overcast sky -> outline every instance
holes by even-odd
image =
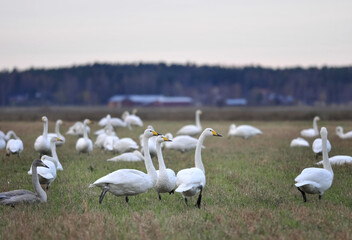
[[[38,0],[0,0],[0,69],[39,67],[52,67],[76,65],[97,62],[115,63],[146,62],[188,63],[235,66],[242,66],[251,64],[271,67],[341,65],[352,65],[352,0],[333,1],[329,0],[297,0],[293,1],[267,0],[230,0],[226,1],[192,0],[130,0],[126,1],[110,0],[99,1],[95,0],[62,0],[58,1]]]

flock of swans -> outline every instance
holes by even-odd
[[[154,189],[161,201],[161,194],[179,192],[188,206],[188,198],[198,195],[196,206],[200,209],[202,197],[202,193],[206,183],[205,169],[202,160],[202,152],[204,140],[209,136],[223,136],[211,128],[202,128],[200,121],[201,110],[197,110],[195,114],[196,118],[195,125],[186,125],[177,132],[174,138],[170,132],[163,135],[157,132],[152,126],[148,126],[140,136],[141,152],[137,150],[140,146],[131,138],[119,138],[115,132],[115,128],[126,127],[132,131],[132,126],[142,127],[144,122],[134,113],[123,113],[122,119],[112,118],[109,114],[97,123],[103,128],[94,133],[97,137],[94,144],[89,137],[91,120],[87,119],[82,122],[76,122],[65,134],[77,136],[76,149],[77,153],[82,153],[90,154],[94,147],[121,154],[106,160],[115,162],[120,161],[127,161],[131,162],[144,161],[146,173],[135,169],[119,169],[100,178],[88,186],[101,188],[99,203],[102,203],[107,191],[116,196],[125,197],[125,201],[129,202],[129,197],[146,192],[150,189]],[[47,191],[57,176],[57,171],[63,169],[55,149],[65,144],[65,138],[60,132],[61,120],[57,120],[54,133],[48,133],[48,117],[42,116],[43,132],[34,142],[34,149],[42,159],[34,160],[28,172],[32,177],[32,182],[35,193],[23,189],[0,193],[0,204],[13,206],[19,203],[47,202],[47,194],[40,185],[45,185]],[[317,138],[312,145],[313,151],[317,154],[321,153],[323,160],[316,164],[322,164],[324,168],[306,168],[295,179],[297,189],[301,192],[305,203],[307,194],[318,194],[320,199],[324,192],[330,188],[333,178],[332,164],[352,163],[352,157],[340,155],[329,158],[328,153],[332,148],[327,138],[328,133],[325,127],[322,127],[320,133],[321,138]],[[176,174],[174,170],[166,167],[162,152],[163,148],[177,150],[181,152],[195,150],[194,167],[180,170]],[[23,150],[23,143],[12,130],[5,134],[0,130],[0,150],[6,148],[7,155],[12,154],[20,155]],[[249,125],[239,125],[231,124],[228,133],[229,138],[233,136],[247,139],[263,133],[259,129]],[[303,137],[314,138],[319,136],[317,122],[320,117],[315,117],[313,121],[313,128],[300,131]],[[344,134],[342,127],[336,127],[336,134],[343,139],[352,138],[352,131]],[[309,146],[309,143],[302,138],[298,138],[291,141],[291,146]],[[152,159],[155,155],[157,157],[159,169],[155,169]],[[199,134],[199,138],[192,137]]]

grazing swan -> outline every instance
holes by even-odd
[[[123,153],[119,155],[109,159],[107,159],[107,161],[111,161],[116,162],[120,161],[133,162],[144,161],[144,157],[140,151],[136,150],[132,152],[129,152]]]
[[[77,121],[73,126],[69,127],[68,131],[66,133],[67,135],[71,135],[79,137],[82,137],[84,134],[84,130],[86,127],[87,132],[90,133],[90,127],[88,126],[84,127],[84,123],[83,123],[79,121]]]
[[[168,194],[174,193],[174,189],[176,184],[176,178],[175,173],[172,169],[166,168],[163,157],[161,147],[161,143],[165,142],[170,140],[165,137],[161,135],[156,138],[156,146],[158,162],[159,166],[159,170],[155,171],[157,172],[157,178],[158,176],[157,182],[154,188],[158,194],[159,198],[160,201],[161,199],[161,193],[170,193]]]
[[[330,156],[329,161],[331,165],[339,165],[348,164],[352,164],[352,158],[351,156],[343,155],[337,155],[332,157],[331,158]],[[318,162],[315,164],[319,165],[323,164],[323,161],[319,161],[321,162]]]
[[[48,190],[51,184],[55,179],[57,174],[57,170],[59,163],[58,158],[52,157],[46,155],[42,155],[41,159],[48,168],[40,167],[37,168],[37,172],[39,176],[39,180],[40,184],[44,184],[47,185],[46,188]],[[51,145],[52,145],[56,146],[58,141],[62,141],[61,139],[56,137],[52,137],[50,141],[51,141]],[[30,168],[29,172],[28,170],[28,175],[32,175],[32,168]]]
[[[44,124],[43,125],[43,134],[36,138],[38,139],[35,140],[34,147],[35,151],[37,151],[38,152],[40,156],[44,154],[48,154],[49,155],[51,154],[50,145],[50,141],[48,137],[48,120],[46,116],[43,116],[42,119],[41,119]]]
[[[32,192],[27,190],[23,190],[23,189],[0,193],[0,204],[5,205],[9,205],[13,207],[17,204],[22,203],[31,203],[46,202],[47,200],[47,196],[45,192],[40,185],[38,176],[37,171],[37,167],[48,167],[40,160],[38,159],[33,161],[32,166],[32,182],[35,192],[35,193]]]
[[[132,130],[132,126],[134,126],[143,127],[143,123],[141,119],[136,115],[134,114],[138,111],[135,109],[134,109],[132,114],[128,114],[130,113],[127,111],[124,112],[122,116],[122,118],[126,124],[129,130]]]
[[[307,168],[302,171],[300,175],[295,178],[296,183],[295,185],[301,193],[303,197],[303,201],[306,202],[306,193],[311,194],[319,194],[319,198],[320,200],[325,191],[329,189],[332,183],[334,175],[331,165],[329,161],[327,146],[327,137],[328,133],[325,127],[322,127],[320,133],[322,139],[323,149],[323,168]]]
[[[315,154],[316,160],[318,157],[318,156],[322,154],[322,139],[320,138],[318,138],[314,140],[312,144],[312,149]],[[327,142],[327,151],[330,152],[331,150],[331,145],[328,139]]]
[[[195,138],[187,135],[184,135],[176,136],[174,139],[173,136],[171,133],[167,133],[166,135],[165,133],[165,137],[172,141],[163,142],[162,145],[162,147],[166,147],[164,148],[169,149],[177,150],[183,153],[187,151],[189,151],[195,149],[198,141],[199,140]],[[202,149],[206,147],[202,145]]]
[[[310,146],[309,142],[304,139],[300,137],[293,139],[290,144],[290,147],[308,147]]]
[[[315,116],[313,120],[313,128],[307,129],[305,129],[301,131],[301,134],[303,137],[312,138],[319,136],[318,126],[317,125],[317,121],[321,119],[317,116]]]
[[[131,138],[123,138],[116,141],[114,141],[113,146],[114,151],[121,153],[133,151],[138,149],[139,147],[137,143]]]
[[[85,119],[83,123],[84,125],[84,130],[83,137],[78,139],[76,143],[76,149],[79,154],[82,153],[86,153],[89,155],[90,153],[93,149],[93,145],[92,141],[88,137],[87,125],[92,123],[92,121],[88,119]]]
[[[177,187],[175,191],[180,192],[183,196],[187,205],[188,203],[187,197],[191,197],[200,192],[196,205],[200,208],[202,195],[202,191],[205,186],[206,181],[204,165],[203,165],[201,157],[201,147],[206,137],[211,136],[217,136],[222,137],[222,135],[216,132],[210,128],[206,128],[199,137],[197,145],[195,152],[195,167],[191,168],[184,169],[178,172],[176,178],[176,185]]]
[[[339,126],[337,127],[336,128],[336,135],[340,137],[342,139],[347,139],[352,138],[352,131],[346,132],[348,133],[343,133],[343,127]]]
[[[195,119],[196,125],[187,125],[182,127],[176,134],[179,135],[187,135],[191,136],[196,135],[202,132],[202,127],[200,121],[200,116],[202,113],[202,111],[200,110],[196,110],[195,117]]]
[[[143,172],[133,169],[121,169],[113,172],[97,180],[92,184],[88,187],[92,187],[96,186],[102,188],[102,192],[99,199],[99,203],[101,203],[107,191],[117,196],[125,196],[125,201],[128,202],[128,196],[131,196],[143,193],[154,187],[157,181],[157,174],[152,162],[149,152],[148,145],[148,139],[153,136],[157,136],[158,133],[150,129],[146,129],[144,133],[144,143],[146,147],[144,149],[145,162],[145,166],[147,170],[147,174]]]
[[[228,136],[229,137],[233,136],[238,137],[242,137],[243,139],[247,139],[256,135],[261,134],[262,134],[262,131],[257,128],[254,127],[249,125],[241,125],[237,127],[236,126],[235,124],[231,124],[229,129]]]
[[[9,156],[11,154],[17,154],[20,158],[20,155],[23,150],[23,143],[21,139],[12,131],[10,137],[12,136],[15,138],[13,139],[9,139],[6,145],[6,155]]]
[[[60,140],[61,141],[56,141],[56,145],[58,146],[62,146],[65,142],[65,138],[60,132],[60,127],[62,124],[62,120],[60,119],[59,118],[56,122],[55,129],[55,133],[48,133],[48,139],[51,139],[53,137],[59,138]]]

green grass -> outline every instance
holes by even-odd
[[[310,148],[290,148],[289,144],[292,138],[298,137],[301,129],[310,127],[312,122],[246,122],[260,128],[265,134],[248,140],[226,137],[230,122],[202,122],[203,127],[211,127],[223,134],[224,138],[209,138],[205,140],[206,149],[202,150],[202,156],[206,171],[207,183],[203,193],[203,200],[201,209],[194,207],[197,198],[190,199],[190,207],[186,206],[181,195],[177,193],[173,195],[164,194],[160,202],[152,189],[146,193],[130,198],[129,204],[108,192],[102,204],[97,203],[101,190],[97,188],[88,188],[89,184],[112,171],[122,168],[133,168],[145,171],[144,163],[113,163],[105,160],[115,155],[94,149],[92,156],[78,155],[75,150],[76,137],[66,136],[66,145],[56,150],[65,171],[60,172],[48,192],[48,203],[33,205],[20,205],[15,208],[0,205],[0,239],[229,239],[352,239],[352,213],[352,166],[346,165],[333,167],[335,175],[333,184],[320,202],[317,195],[307,195],[308,201],[303,203],[301,195],[294,186],[294,179],[304,168],[314,166],[316,161]],[[0,122],[1,130],[13,129],[24,142],[24,151],[20,159],[15,156],[7,158],[4,151],[0,154],[0,192],[23,188],[32,190],[31,179],[27,174],[31,163],[38,155],[33,149],[34,140],[42,131],[42,126],[39,122]],[[347,130],[352,128],[351,122],[322,122],[318,125],[327,127],[329,132],[328,137],[332,144],[331,156],[342,154],[351,155],[351,140],[341,140],[335,134],[335,125],[342,124]],[[177,171],[194,165],[194,152],[181,153],[165,149],[164,156],[167,166]],[[152,121],[144,124],[152,124],[157,131],[163,133],[170,132],[174,133],[183,125],[190,122],[178,122]],[[139,143],[138,136],[144,129],[137,128],[130,132],[126,128],[118,131],[119,137],[132,137]],[[65,132],[72,123],[65,122],[61,132]],[[54,123],[50,122],[50,133],[54,128]],[[93,131],[98,129],[98,125],[92,125]],[[235,122],[240,125],[245,122]]]

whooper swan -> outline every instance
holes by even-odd
[[[339,126],[337,127],[336,128],[336,135],[338,136],[342,139],[347,139],[352,138],[352,131],[351,131],[344,133],[343,131],[343,127]]]
[[[60,140],[61,141],[57,141],[56,144],[58,147],[63,145],[65,142],[65,138],[60,132],[60,127],[62,124],[63,123],[61,119],[59,119],[56,121],[55,128],[55,133],[48,133],[48,138],[51,139],[53,137],[59,138]]]
[[[23,150],[23,143],[21,139],[12,131],[11,134],[12,135],[14,139],[9,139],[6,145],[6,155],[9,156],[11,154],[17,154],[20,158],[20,155]]]
[[[200,110],[196,110],[195,115],[195,119],[196,125],[189,125],[183,126],[179,131],[178,129],[177,135],[186,135],[193,136],[198,134],[202,131],[202,127],[200,121],[200,116],[202,113],[202,111]]]
[[[37,151],[38,152],[40,156],[44,154],[50,155],[51,154],[50,145],[50,141],[48,137],[48,120],[46,116],[43,116],[41,120],[42,120],[43,124],[43,134],[36,138],[38,139],[35,140],[34,147],[35,151]]]
[[[238,137],[240,137],[244,139],[247,139],[259,134],[262,134],[262,131],[255,127],[248,125],[241,125],[236,127],[236,125],[235,124],[231,124],[229,129],[228,136],[229,137],[233,136]]]
[[[301,135],[304,137],[309,138],[313,138],[319,136],[318,126],[317,125],[317,121],[321,119],[317,116],[315,116],[313,120],[313,128],[305,129],[301,131]]]
[[[82,153],[86,153],[89,155],[93,149],[93,145],[92,141],[88,137],[87,125],[92,123],[91,120],[87,119],[85,119],[83,125],[84,123],[84,130],[83,137],[78,139],[76,143],[76,149],[79,154]]]

